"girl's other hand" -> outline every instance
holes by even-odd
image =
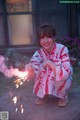
[[[25,70],[28,71],[28,78],[31,79],[35,77],[34,67],[33,67],[32,63],[27,64],[25,66]]]

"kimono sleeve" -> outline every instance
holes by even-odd
[[[36,51],[32,57],[30,63],[32,63],[34,67],[35,73],[36,74],[38,74],[40,70],[41,63],[42,59],[38,51]]]
[[[72,65],[71,67],[69,56],[67,47],[64,46],[62,51],[60,55],[59,65],[57,65],[56,70],[56,81],[65,80],[71,75],[72,75]]]

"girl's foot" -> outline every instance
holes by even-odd
[[[68,104],[69,100],[67,96],[66,98],[61,98],[58,102],[58,106],[63,107],[64,107]]]
[[[37,105],[45,103],[49,98],[50,97],[46,96],[43,98],[37,97],[35,100],[35,104],[39,104]]]

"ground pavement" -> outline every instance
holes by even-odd
[[[4,92],[3,95],[0,96],[0,112],[4,111],[8,111],[9,113],[9,120],[80,120],[80,89],[77,87],[73,89],[73,87],[71,90],[69,94],[70,101],[68,105],[66,107],[62,107],[62,108],[57,106],[58,99],[52,96],[50,96],[49,100],[45,103],[41,105],[35,105],[34,101],[35,99],[35,97],[32,91],[33,87],[33,83],[32,81],[27,84],[27,85],[25,84],[22,88],[18,90],[13,88],[10,88],[8,85],[8,91]],[[20,100],[18,104],[14,105],[12,100],[13,96],[14,96],[17,95],[20,99],[18,100]],[[20,108],[21,103],[24,107],[24,111],[25,112],[21,113]],[[18,110],[16,113],[15,109],[18,108]]]

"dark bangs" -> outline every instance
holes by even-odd
[[[40,26],[39,33],[39,38],[44,38],[44,36],[51,38],[56,36],[56,32],[55,28],[51,25],[45,24],[47,25],[44,25]]]

